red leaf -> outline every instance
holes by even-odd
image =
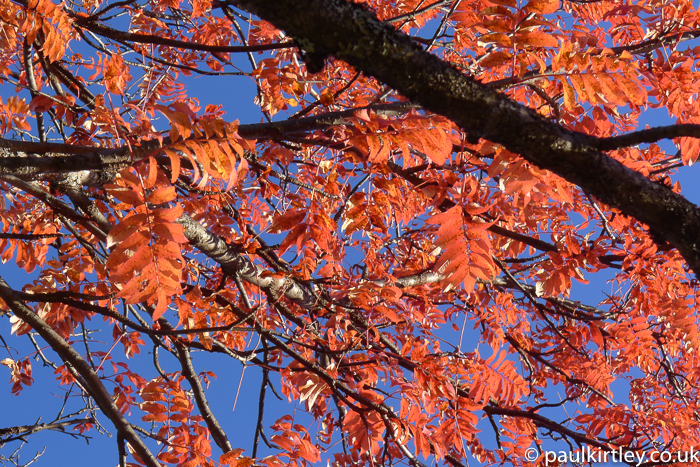
[[[550,14],[556,12],[559,8],[560,5],[559,0],[531,0],[522,8],[527,11],[543,14]]]
[[[147,201],[150,203],[157,205],[170,201],[171,201],[177,197],[176,189],[172,186],[160,188],[154,191],[148,196]]]
[[[148,216],[145,214],[134,214],[124,219],[112,228],[108,234],[107,247],[109,248],[120,243],[137,231],[143,224],[147,222]]]
[[[300,224],[306,216],[307,212],[306,210],[288,210],[287,212],[279,216],[278,215],[268,229],[268,232],[273,234],[288,230]]]
[[[559,47],[559,41],[553,36],[540,31],[532,31],[528,32],[515,34],[514,43],[520,45],[527,45],[537,47]]]

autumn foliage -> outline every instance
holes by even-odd
[[[270,467],[432,465],[545,465],[527,452],[563,451],[683,452],[700,448],[700,405],[697,210],[676,178],[700,157],[698,86],[700,19],[692,1],[522,0],[367,0],[351,6],[344,0],[135,0],[119,1],[0,0],[0,260],[0,309],[4,352],[0,372],[19,401],[38,373],[52,375],[55,385],[41,389],[64,397],[72,415],[0,429],[0,450],[15,465],[23,465],[14,449],[37,430],[68,430],[79,438],[116,434],[108,465]],[[241,384],[225,403],[209,400],[221,374],[241,370]],[[228,104],[223,93],[245,94],[242,98],[259,109],[253,115]],[[352,48],[331,35],[358,19]],[[399,64],[388,71],[365,57],[386,52]],[[192,92],[198,75],[218,84],[208,94]],[[229,367],[209,367],[206,353],[225,356]],[[666,128],[646,130],[653,109]],[[253,418],[230,409],[247,405]],[[229,433],[248,429],[249,441]],[[75,449],[91,449],[75,439]]]

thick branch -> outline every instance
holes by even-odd
[[[527,107],[466,76],[455,67],[418,47],[409,36],[378,20],[374,14],[360,5],[341,0],[230,0],[233,4],[257,15],[284,30],[305,50],[310,68],[321,68],[323,60],[331,55],[374,77],[397,90],[426,109],[451,119],[474,139],[483,138],[501,145],[539,167],[546,169],[581,187],[602,201],[648,225],[664,240],[674,245],[694,271],[700,272],[700,212],[695,205],[666,187],[653,182],[603,153],[599,148],[600,139],[569,130],[546,119]]]
[[[687,31],[680,33],[674,33],[640,42],[640,43],[610,48],[614,54],[619,54],[624,51],[634,54],[645,54],[661,47],[669,46],[673,46],[685,41],[692,40],[700,37],[700,30],[696,29],[695,30]]]
[[[134,431],[129,423],[123,416],[97,374],[93,370],[89,364],[57,333],[42,319],[21,301],[16,297],[16,293],[7,283],[4,279],[0,277],[0,297],[9,307],[15,315],[33,328],[65,362],[74,368],[87,385],[85,389],[89,390],[90,394],[102,411],[111,421],[119,433],[123,436],[146,465],[152,467],[161,467],[159,463],[147,447]]]
[[[56,143],[41,143],[11,140],[0,138],[0,175],[26,176],[87,171],[97,171],[114,172],[131,165],[150,155],[161,146],[155,141],[148,141],[141,145],[134,147],[132,153],[128,146],[107,149]],[[370,109],[379,115],[392,116],[403,114],[419,106],[409,103],[393,103],[369,106],[308,117],[276,122],[242,125],[238,127],[238,135],[250,140],[271,139],[283,139],[287,135],[307,132],[344,124],[359,110]],[[169,138],[165,138],[162,144],[170,144]]]
[[[192,245],[210,258],[220,264],[223,272],[231,276],[236,276],[258,287],[270,296],[277,297],[284,296],[305,309],[313,309],[321,305],[320,298],[313,293],[311,287],[306,287],[290,277],[271,276],[268,271],[254,263],[247,257],[232,246],[227,244],[222,238],[211,232],[186,215],[176,221],[183,226],[184,234]]]
[[[61,233],[47,234],[31,234],[9,233],[0,233],[0,239],[30,240],[37,240],[62,237],[65,235]]]
[[[250,46],[229,46],[209,45],[190,42],[149,34],[131,33],[115,29],[95,21],[90,18],[81,17],[77,16],[77,24],[81,27],[101,36],[119,41],[151,44],[155,45],[168,46],[185,49],[217,53],[226,53],[257,52],[288,48],[293,46],[290,42],[284,43],[254,45]]]
[[[0,138],[0,175],[13,175],[19,177],[43,174],[80,172],[85,171],[104,171],[115,172],[130,165],[158,147],[156,142],[148,142],[138,147],[136,154],[131,154],[128,147],[113,148],[107,149],[56,143],[39,143],[9,140]]]
[[[663,139],[668,139],[682,137],[689,137],[700,138],[700,124],[677,124],[667,126],[651,128],[617,136],[599,139],[597,146],[601,150],[606,151],[648,143],[653,143]]]

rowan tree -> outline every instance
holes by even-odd
[[[27,272],[27,278],[0,278],[0,308],[12,332],[2,336],[12,393],[19,395],[40,371],[56,375],[46,394],[61,394],[71,408],[50,422],[0,429],[5,462],[23,465],[10,451],[38,430],[67,430],[80,437],[116,434],[111,464],[206,466],[412,465],[535,464],[532,448],[676,454],[700,446],[698,299],[700,215],[673,177],[700,157],[700,109],[697,103],[699,17],[692,1],[502,0],[146,0],[105,1],[0,0],[0,121],[1,259]],[[230,405],[210,404],[207,391],[219,375],[241,365],[262,377],[262,384],[242,395],[259,408],[252,422],[230,415]],[[205,76],[219,94],[233,93],[252,82],[257,114],[203,102],[212,96],[193,91],[197,76]],[[647,128],[639,122],[660,107],[674,125]],[[253,445],[244,445],[226,434],[242,424],[254,432]],[[207,352],[224,355],[229,367],[202,368]],[[277,395],[289,403],[284,412],[265,410],[266,400]]]

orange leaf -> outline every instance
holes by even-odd
[[[502,65],[512,59],[512,54],[508,52],[501,51],[497,51],[488,55],[482,60],[479,63],[482,67],[487,68],[494,68]]]
[[[174,151],[170,150],[164,149],[165,154],[168,156],[171,162],[171,173],[172,171],[171,179],[171,183],[175,183],[179,176],[180,168],[180,157]]]
[[[163,315],[167,309],[167,306],[170,300],[168,298],[165,294],[162,289],[158,289],[156,293],[156,306],[153,313],[152,318],[155,321],[159,319]]]
[[[188,242],[187,238],[184,235],[182,225],[175,223],[163,222],[165,223],[155,223],[153,226],[153,232],[161,238],[169,241],[178,243],[183,244]]]
[[[154,422],[161,423],[165,422],[169,419],[168,418],[166,414],[148,414],[144,416],[143,415],[142,420],[146,422]]]
[[[522,8],[526,11],[544,14],[550,14],[556,12],[559,8],[559,0],[531,0]]]
[[[638,105],[642,105],[646,102],[647,96],[646,91],[633,80],[621,75],[619,79],[616,82],[620,88],[630,100],[633,104]]]
[[[679,146],[683,163],[689,166],[696,162],[700,156],[700,139],[688,137],[679,138]]]
[[[230,451],[221,455],[219,459],[219,463],[224,465],[231,464],[234,460],[238,459],[245,450],[240,448],[238,448]]]
[[[134,206],[139,205],[144,203],[144,199],[142,191],[137,191],[128,187],[123,187],[117,186],[108,190],[110,194],[120,201]]]
[[[306,210],[288,210],[287,212],[277,217],[267,231],[270,233],[279,233],[283,231],[289,230],[302,222],[306,216],[307,212]]]
[[[576,102],[574,90],[565,78],[562,78],[561,81],[563,90],[564,98],[564,106],[569,112],[573,112],[576,106]]]
[[[158,167],[155,158],[149,156],[148,161],[148,174],[146,178],[143,183],[143,188],[149,190],[155,185],[158,171]]]
[[[182,207],[178,204],[171,208],[161,208],[151,211],[151,213],[157,221],[173,222],[182,216],[184,211]]]
[[[600,85],[606,100],[616,105],[623,106],[627,104],[628,100],[624,93],[620,89],[614,78],[607,73],[600,73],[598,77]]]
[[[537,47],[559,47],[559,41],[553,36],[540,31],[529,31],[531,32],[520,33],[515,36],[514,43],[521,45],[527,45]]]
[[[516,0],[488,0],[488,2],[493,4],[496,5],[501,5],[509,7],[516,8],[517,4]]]
[[[104,67],[103,71],[105,87],[111,93],[118,95],[122,95],[125,89],[127,84],[132,78],[129,72],[129,67],[125,64],[122,56],[118,53],[111,56],[104,61]]]
[[[172,129],[176,131],[175,135],[170,135],[173,141],[177,140],[179,136],[185,139],[189,137],[191,133],[191,122],[188,114],[184,112],[178,112],[174,111],[169,108],[162,105],[155,105],[154,109],[159,111],[165,115],[171,123]]]
[[[603,103],[600,96],[602,94],[602,90],[599,82],[597,76],[587,73],[580,75],[586,91],[586,95],[588,99],[592,104],[597,105]]]
[[[377,135],[371,135],[366,138],[370,149],[368,156],[368,161],[372,163],[382,163],[388,160],[390,153],[390,147],[389,140]]]
[[[147,214],[134,214],[124,219],[111,229],[108,235],[107,243],[108,249],[117,244],[118,244],[131,235],[142,225],[147,221]]]
[[[171,186],[160,188],[152,192],[148,197],[148,202],[157,205],[170,201],[176,198],[177,194],[175,188]]]

